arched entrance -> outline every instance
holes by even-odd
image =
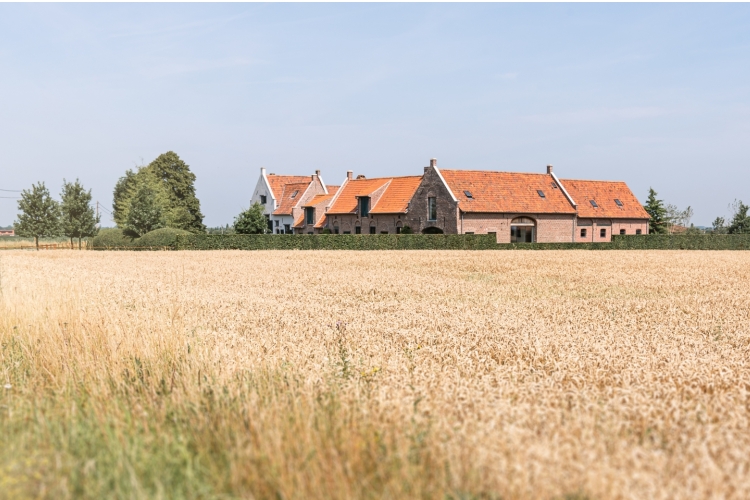
[[[443,230],[437,227],[431,226],[432,227],[427,227],[421,232],[424,234],[444,234]]]
[[[536,224],[535,220],[528,217],[516,217],[511,222],[511,243],[531,243],[536,241]]]

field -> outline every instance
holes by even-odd
[[[610,251],[481,252],[435,251],[369,252],[280,251],[260,252],[0,252],[0,498],[230,498],[643,499],[750,498],[750,252]]]

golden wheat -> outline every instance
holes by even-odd
[[[0,255],[0,384],[0,489],[8,496],[162,498],[603,498],[750,498],[750,252],[609,251],[479,252],[437,251],[369,252],[58,252],[5,252]]]

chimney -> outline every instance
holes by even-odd
[[[347,172],[347,179],[350,180],[352,179],[353,175],[353,171],[349,170]]]
[[[553,170],[553,165],[547,165],[547,174],[552,174]]]
[[[432,158],[430,161],[430,167],[435,168],[437,167],[437,160],[436,158]]]
[[[266,168],[262,167],[260,168],[261,172],[261,175],[264,176],[266,175]]]
[[[320,175],[320,170],[316,170],[315,173],[315,175],[319,177]]]
[[[424,167],[424,172],[427,173],[427,172],[430,168],[431,167],[426,167],[428,166]]]

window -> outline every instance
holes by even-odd
[[[387,231],[381,231],[380,234],[389,234],[389,232]]]
[[[401,234],[401,229],[403,229],[399,226],[397,227],[396,228],[396,234]]]
[[[260,202],[265,205],[267,203],[267,199],[266,195],[260,195]]]
[[[436,221],[437,219],[437,213],[436,198],[434,197],[429,197],[428,200],[428,220],[432,221]]]
[[[626,230],[624,229],[620,229],[619,233],[620,235],[624,235],[626,234]]]
[[[623,203],[618,199],[614,199],[615,202],[617,206],[622,207],[623,207]]]
[[[335,226],[334,229],[334,234],[339,234],[339,227]]]
[[[375,226],[371,226],[369,229],[369,233],[372,234],[376,234],[376,228]]]
[[[276,234],[281,234],[279,229],[277,227],[275,230]]]
[[[636,229],[636,233],[634,234],[639,235],[643,234],[642,233],[642,230],[640,229]]]
[[[279,225],[279,221],[277,220],[273,221],[275,222],[275,227],[277,227],[278,229]]]
[[[291,232],[290,224],[284,224],[284,234],[291,234],[292,230]]]
[[[361,226],[355,226],[355,234],[361,234]]]
[[[309,235],[313,235],[313,232],[311,231],[306,233]]]
[[[486,234],[491,235],[495,235],[496,237],[497,232],[495,231],[488,231],[488,233]]]
[[[464,193],[467,198],[472,199],[473,197],[470,191],[466,190],[464,190]]]
[[[343,234],[351,234],[351,231],[344,231]]]
[[[265,215],[267,226],[268,233],[273,233],[273,223],[270,219],[269,215]]]
[[[587,235],[587,229],[585,228],[581,228],[580,232],[580,236],[581,238],[585,238]]]
[[[598,204],[593,200],[590,200],[590,204],[593,206],[591,207],[598,208]]]
[[[314,223],[314,207],[306,207],[305,210],[305,220],[307,225],[313,225]]]
[[[538,195],[542,198],[545,198],[545,193],[541,190],[537,190]]]
[[[600,237],[605,238],[606,236],[606,230],[607,229],[603,228],[601,229],[600,230]]]
[[[535,233],[535,221],[528,217],[516,217],[511,222],[511,243],[531,243],[535,241],[536,234]]]
[[[292,193],[291,198],[292,199],[294,199],[297,195],[299,191],[297,190],[296,190]]]
[[[472,235],[474,234],[474,232],[470,232],[469,233],[468,231],[463,234]]]
[[[367,217],[369,216],[370,204],[370,198],[368,197],[361,197],[359,200],[359,207],[360,217]]]
[[[554,182],[552,182],[551,185],[553,189],[558,189],[558,185]]]

